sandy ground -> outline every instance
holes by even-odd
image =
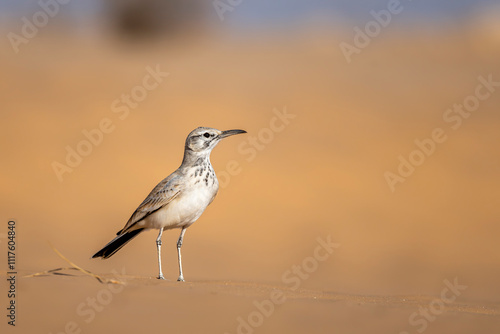
[[[67,40],[40,36],[15,55],[4,44],[0,62],[1,140],[0,206],[2,215],[1,250],[6,253],[7,220],[16,220],[17,320],[13,329],[2,313],[1,333],[126,333],[156,331],[172,333],[494,333],[500,331],[500,267],[499,220],[500,158],[498,154],[500,87],[467,116],[448,123],[443,117],[449,108],[475,94],[480,76],[500,81],[497,46],[487,40],[471,40],[454,31],[448,35],[416,35],[382,37],[347,63],[337,47],[343,36],[302,33],[287,39],[271,36],[208,42],[133,48],[113,43],[102,45],[76,39]],[[154,185],[180,165],[185,135],[199,125],[223,129],[242,128],[250,133],[219,144],[211,158],[223,185],[214,203],[186,233],[183,254],[186,283],[178,283],[175,246],[178,230],[163,234],[164,283],[153,278],[157,274],[155,232],[144,233],[109,260],[90,260],[90,256],[112,238]],[[53,168],[54,161],[66,165],[67,146],[74,149],[86,139],[82,131],[97,129],[104,118],[114,127],[60,182]],[[406,159],[419,148],[415,143],[431,137],[434,129],[441,129],[441,140],[419,166],[391,190],[384,176],[387,171],[398,173],[399,155]],[[113,111],[113,102],[143,83],[148,66],[170,74],[128,113]],[[67,270],[68,275],[25,276],[69,265],[52,250],[50,243],[78,266],[125,284],[103,284],[87,275]],[[2,254],[2,310],[7,303],[6,260]],[[337,246],[329,250],[322,246],[329,241]],[[283,120],[284,111],[294,116]]]

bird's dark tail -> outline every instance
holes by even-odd
[[[144,230],[143,228],[135,230],[119,235],[112,240],[105,246],[91,257],[96,258],[101,257],[104,259],[109,258],[119,250],[127,243]]]

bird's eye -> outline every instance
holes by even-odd
[[[209,138],[210,136],[211,135],[207,132],[202,135],[206,138]]]

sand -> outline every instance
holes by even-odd
[[[348,64],[337,47],[345,36],[301,32],[292,38],[254,36],[243,40],[216,39],[210,42],[136,47],[41,35],[15,56],[5,44],[0,61],[1,141],[1,250],[6,254],[8,219],[16,220],[17,318],[13,329],[2,315],[1,333],[127,333],[140,332],[201,333],[496,333],[500,328],[499,210],[500,160],[498,153],[500,91],[494,91],[466,118],[444,119],[448,109],[474,95],[481,78],[500,81],[496,44],[454,31],[441,35],[392,35],[380,38]],[[155,232],[145,232],[109,260],[93,260],[89,257],[113,237],[154,185],[180,165],[185,136],[196,126],[246,129],[249,135],[231,138],[218,145],[211,158],[222,185],[216,200],[186,234],[183,249],[185,283],[178,283],[175,244],[179,231],[167,231],[163,238],[164,273],[168,281],[153,279],[157,273]],[[138,105],[127,110],[119,99],[141,85],[146,75],[157,68],[166,74]],[[67,149],[76,149],[98,128],[102,133],[79,163],[58,177],[53,162],[66,166]],[[51,244],[79,267],[122,283],[99,283],[95,278],[73,270],[62,271],[69,275],[28,276],[42,271],[70,266],[52,250]],[[386,179],[387,171],[397,175],[402,160],[412,158],[420,164],[391,187]],[[6,258],[2,254],[2,309],[7,312]],[[329,250],[322,246],[327,240],[336,245]],[[427,144],[428,154],[423,151],[416,142]]]

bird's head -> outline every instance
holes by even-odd
[[[221,131],[213,128],[203,127],[198,127],[189,134],[186,140],[185,149],[194,152],[205,152],[210,153],[211,151],[222,139],[233,135],[247,133],[243,130],[231,130]]]

